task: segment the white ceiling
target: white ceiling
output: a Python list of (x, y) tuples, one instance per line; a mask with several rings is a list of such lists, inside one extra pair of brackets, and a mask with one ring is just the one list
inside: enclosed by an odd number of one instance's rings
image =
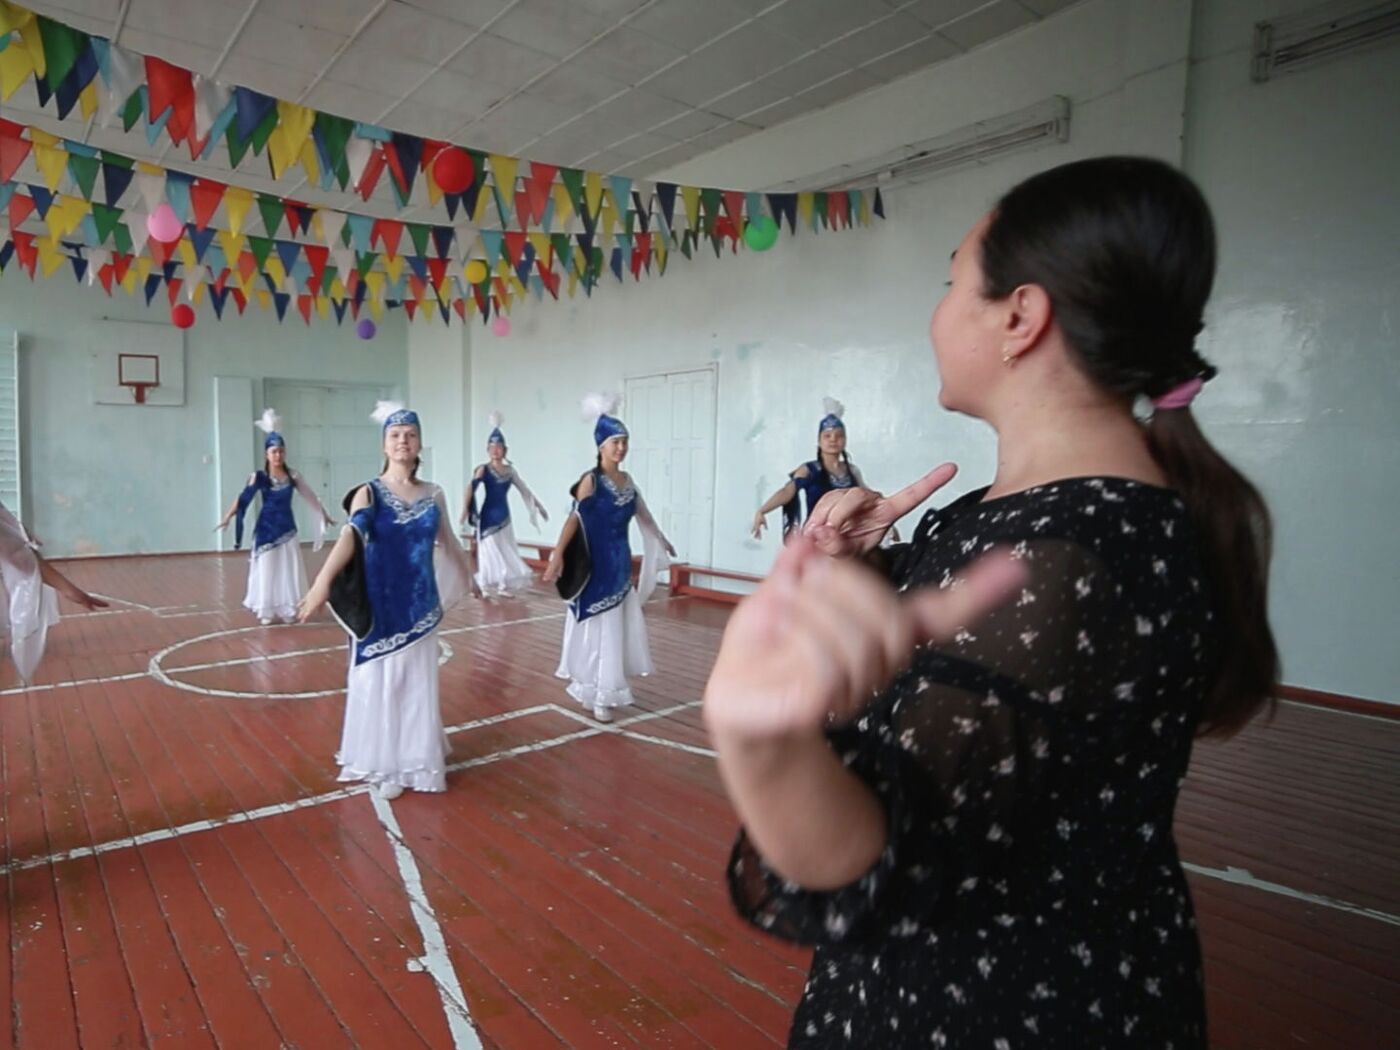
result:
[[(27, 0), (35, 11), (208, 76), (351, 118), (494, 152), (646, 178), (711, 149), (970, 50), (1069, 6), (1075, 0)], [(4, 105), (4, 115), (104, 148), (324, 206), (396, 214), (384, 179), (377, 200), (367, 206), (351, 195), (268, 178), (264, 164), (247, 158), (234, 174), (222, 145), (201, 163), (162, 140), (150, 148), (139, 125), (133, 133), (54, 118), (40, 109), (30, 83)], [(422, 205), (400, 214), (413, 219), (438, 215)]]

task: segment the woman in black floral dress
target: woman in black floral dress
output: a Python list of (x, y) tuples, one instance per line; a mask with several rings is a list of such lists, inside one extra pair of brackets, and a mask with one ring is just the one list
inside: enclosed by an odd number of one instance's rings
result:
[[(705, 696), (706, 716), (727, 788), (744, 824), (728, 875), (740, 914), (780, 937), (817, 945), (811, 971), (790, 1035), (791, 1047), (1110, 1048), (1201, 1050), (1207, 1045), (1199, 949), (1189, 894), (1172, 837), (1173, 808), (1196, 734), (1237, 730), (1271, 695), (1278, 663), (1264, 611), (1270, 529), (1263, 500), (1198, 431), (1188, 405), (1214, 372), (1193, 348), (1215, 269), (1210, 212), (1192, 182), (1160, 161), (1104, 157), (1057, 168), (1019, 184), (966, 237), (952, 259), (950, 288), (931, 323), (945, 407), (984, 419), (998, 431), (998, 472), (992, 484), (924, 517), (911, 543), (876, 552), (883, 531), (953, 476), (944, 466), (890, 499), (859, 490), (829, 495), (756, 594), (733, 615)], [(1147, 424), (1132, 415), (1138, 397), (1155, 403)], [(858, 564), (879, 557), (887, 584)]]

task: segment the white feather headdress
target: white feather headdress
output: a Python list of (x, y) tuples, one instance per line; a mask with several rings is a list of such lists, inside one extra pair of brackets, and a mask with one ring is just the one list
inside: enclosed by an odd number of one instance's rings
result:
[(281, 431), (282, 417), (272, 408), (266, 408), (261, 417), (255, 421), (255, 426), (266, 434)]
[(830, 397), (825, 397), (823, 400), (823, 409), (825, 414), (837, 416), (839, 418), (844, 417), (845, 411), (845, 406), (837, 399)]
[(623, 399), (621, 395), (608, 392), (596, 392), (587, 394), (582, 400), (581, 404), (585, 419), (595, 420), (603, 415), (616, 417), (621, 409)]
[(382, 426), (389, 417), (395, 413), (403, 410), (405, 406), (401, 402), (378, 400), (370, 418)]

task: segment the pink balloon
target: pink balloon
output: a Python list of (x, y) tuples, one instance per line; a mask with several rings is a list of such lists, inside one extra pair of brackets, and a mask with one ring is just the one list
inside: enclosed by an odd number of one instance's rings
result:
[(179, 240), (184, 231), (184, 225), (168, 203), (163, 202), (147, 217), (147, 228), (149, 236), (158, 242), (168, 244)]
[(511, 324), (510, 320), (507, 316), (499, 315), (492, 322), (491, 328), (495, 335), (501, 337), (507, 336), (511, 330)]

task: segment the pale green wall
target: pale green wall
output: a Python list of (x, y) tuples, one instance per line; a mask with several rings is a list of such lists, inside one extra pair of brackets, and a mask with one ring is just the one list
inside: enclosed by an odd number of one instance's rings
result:
[(477, 443), (467, 428), (470, 417), (470, 382), (469, 345), (475, 334), (470, 327), (457, 324), (446, 328), (433, 314), (432, 321), (415, 321), (407, 330), (407, 349), (409, 378), (407, 403), (421, 416), (424, 445), (422, 476), (442, 486), (455, 522), (462, 509), (466, 477), (475, 461), (473, 448)]
[(1261, 84), (1250, 82), (1248, 45), (1254, 21), (1309, 4), (1272, 0), (1198, 4), (1186, 139), (1186, 168), (1201, 182), (1216, 211), (1221, 247), (1220, 274), (1203, 346), (1231, 380), (1202, 399), (1200, 414), (1212, 438), (1261, 486), (1274, 511), (1277, 533), (1272, 609), (1289, 683), (1335, 692), (1400, 702), (1400, 657), (1393, 640), (1400, 617), (1400, 566), (1391, 532), (1400, 510), (1400, 337), (1400, 43)]
[(603, 286), (591, 301), (522, 305), (509, 338), (477, 335), (473, 347), (473, 434), (492, 406), (506, 411), (513, 456), (553, 512), (567, 507), (567, 486), (593, 458), (588, 429), (577, 416), (577, 398), (589, 388), (619, 387), (624, 376), (719, 362), (718, 493), (714, 559), (720, 567), (762, 572), (777, 549), (774, 536), (756, 544), (745, 535), (754, 507), (811, 448), (824, 393), (846, 401), (852, 452), (875, 485), (890, 488), (943, 459), (962, 464), (953, 493), (985, 483), (992, 471), (993, 443), (986, 428), (937, 409), (937, 377), (925, 333), (951, 248), (997, 194), (1031, 171), (1090, 153), (1147, 152), (1182, 162), (1202, 183), (1216, 210), (1222, 241), (1221, 277), (1202, 348), (1222, 369), (1198, 407), (1210, 436), (1262, 485), (1279, 524), (1272, 613), (1290, 683), (1384, 700), (1395, 699), (1400, 661), (1388, 639), (1400, 617), (1400, 564), (1389, 541), (1400, 462), (1400, 353), (1394, 332), (1400, 297), (1400, 135), (1400, 46), (1393, 45), (1260, 86), (1247, 79), (1252, 22), (1290, 6), (1289, 0), (1090, 0), (1006, 40), (821, 113), (736, 142), (664, 176), (727, 185), (766, 186), (1064, 94), (1074, 102), (1072, 142), (891, 192), (888, 221), (869, 231), (786, 238), (769, 254), (675, 259), (667, 277)]
[[(26, 514), (49, 555), (207, 550), (218, 546), (211, 529), (221, 515), (215, 410), (215, 376), (252, 378), (254, 404), (260, 401), (263, 378), (325, 379), (406, 387), (405, 329), (401, 319), (385, 319), (374, 341), (357, 340), (353, 329), (318, 321), (309, 327), (292, 311), (283, 325), (254, 306), (240, 318), (231, 303), (222, 323), (205, 307), (186, 339), (186, 402), (181, 408), (93, 405), (89, 375), (91, 338), (103, 318), (161, 322), (169, 309), (118, 294), (109, 300), (100, 288), (78, 284), (65, 274), (32, 282), (12, 265), (0, 279), (0, 319), (20, 332), (23, 456)], [(258, 464), (258, 436), (248, 418), (245, 475)]]

